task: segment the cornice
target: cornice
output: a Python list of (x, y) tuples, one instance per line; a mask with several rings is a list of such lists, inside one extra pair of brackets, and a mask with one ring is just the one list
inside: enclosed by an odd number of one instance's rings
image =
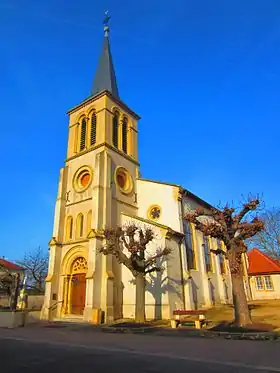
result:
[(130, 161), (135, 164), (135, 165), (140, 166), (139, 162), (138, 162), (130, 156), (124, 153), (118, 149), (111, 145), (105, 142), (102, 143), (97, 145), (96, 145), (90, 148), (80, 152), (68, 158), (64, 161), (66, 163), (81, 156), (99, 148), (104, 147), (108, 149), (112, 150), (118, 154), (122, 156), (126, 159)]
[(92, 200), (92, 197), (89, 197), (80, 201), (73, 202), (65, 205), (65, 207), (70, 207), (74, 205), (82, 203), (88, 201)]
[(138, 115), (133, 111), (124, 103), (120, 100), (115, 98), (109, 91), (105, 90), (93, 96), (91, 96), (87, 98), (79, 104), (70, 109), (67, 113), (68, 115), (73, 113), (78, 110), (86, 106), (96, 100), (106, 95), (113, 101), (119, 105), (122, 109), (126, 111), (137, 120), (139, 120), (141, 119), (139, 115)]

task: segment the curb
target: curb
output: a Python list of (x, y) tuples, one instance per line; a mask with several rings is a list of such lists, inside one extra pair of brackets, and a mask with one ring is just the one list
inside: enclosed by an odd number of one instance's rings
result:
[(104, 327), (101, 327), (101, 331), (107, 333), (117, 333), (136, 334), (146, 334), (155, 332), (157, 333), (158, 328), (156, 327), (145, 327), (139, 328), (119, 327), (108, 326)]
[(229, 340), (237, 340), (272, 341), (276, 341), (280, 342), (280, 334), (273, 332), (263, 332), (241, 333), (220, 332), (204, 331), (205, 332), (198, 331), (194, 331), (178, 329), (163, 330), (156, 327), (130, 328), (119, 327), (107, 326), (101, 328), (101, 331), (107, 333), (137, 334), (152, 334), (158, 336), (174, 337), (189, 338), (221, 338)]

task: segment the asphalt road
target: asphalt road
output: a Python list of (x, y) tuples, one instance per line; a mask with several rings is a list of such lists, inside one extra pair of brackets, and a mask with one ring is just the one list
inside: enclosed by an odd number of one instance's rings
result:
[(126, 335), (106, 335), (99, 333), (90, 334), (81, 332), (39, 330), (35, 333), (24, 330), (16, 332), (0, 329), (0, 368), (2, 372), (54, 373), (58, 372), (77, 373), (160, 373), (171, 373), (179, 371), (194, 373), (227, 372), (249, 373), (258, 372), (280, 372), (279, 343), (273, 344), (266, 342), (255, 342), (215, 340), (206, 340), (186, 338), (161, 337)]
[[(141, 356), (123, 352), (108, 352), (65, 346), (53, 346), (43, 343), (32, 343), (24, 341), (14, 341), (11, 340), (0, 343), (0, 351), (1, 371), (8, 373), (16, 372), (43, 373), (50, 373), (63, 372), (72, 373), (83, 372), (106, 373), (112, 372), (119, 373), (169, 373), (175, 370), (202, 373), (209, 372), (237, 372), (252, 373), (256, 371), (253, 368), (235, 367), (191, 361), (179, 359), (140, 355)], [(265, 370), (258, 372), (267, 372)]]

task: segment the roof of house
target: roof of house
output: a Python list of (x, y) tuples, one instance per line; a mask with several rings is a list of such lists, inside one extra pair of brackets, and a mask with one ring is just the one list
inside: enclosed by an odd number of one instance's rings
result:
[(0, 266), (1, 266), (7, 269), (8, 270), (21, 271), (25, 270), (24, 268), (16, 264), (6, 260), (2, 258), (0, 258)]
[(267, 274), (280, 273), (280, 262), (277, 262), (279, 261), (273, 259), (258, 249), (257, 248), (253, 248), (252, 250), (248, 252), (248, 259), (249, 263), (248, 274), (250, 275)]

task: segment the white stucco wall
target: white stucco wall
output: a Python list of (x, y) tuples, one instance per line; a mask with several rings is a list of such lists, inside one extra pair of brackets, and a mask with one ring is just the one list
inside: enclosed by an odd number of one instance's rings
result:
[(137, 182), (137, 197), (139, 209), (138, 210), (138, 216), (149, 220), (148, 213), (149, 208), (153, 205), (157, 205), (161, 207), (161, 215), (157, 222), (164, 225), (168, 226), (174, 230), (181, 232), (181, 228), (180, 217), (181, 212), (179, 210), (181, 205), (177, 199), (174, 192), (174, 188), (179, 189), (171, 185), (154, 182), (138, 179)]
[[(220, 270), (219, 259), (215, 253), (211, 252), (212, 271), (207, 273), (206, 269), (204, 251), (202, 244), (204, 243), (202, 233), (194, 229), (193, 232), (193, 242), (196, 260), (196, 269), (190, 269), (191, 281), (191, 298), (192, 308), (210, 307), (220, 303), (230, 303), (232, 298), (231, 291), (231, 282), (228, 264), (226, 262), (226, 272), (222, 275)], [(183, 215), (197, 208), (201, 208), (205, 209), (204, 205), (190, 196), (183, 196), (182, 203)], [(213, 251), (217, 249), (217, 241), (211, 237), (210, 242), (210, 247)], [(185, 257), (183, 267), (187, 270), (187, 261)], [(181, 243), (184, 247), (183, 253), (186, 253), (185, 242)]]
[(270, 275), (273, 285), (273, 290), (257, 290), (256, 283), (256, 276), (251, 276), (250, 279), (250, 283), (252, 295), (253, 300), (257, 300), (276, 299), (280, 299), (280, 274), (272, 274)]
[[(151, 255), (155, 254), (158, 248), (170, 247), (172, 251), (167, 260), (161, 258), (160, 263), (164, 270), (164, 272), (148, 274), (146, 278), (147, 279), (146, 296), (146, 315), (147, 319), (161, 318), (166, 319), (170, 318), (174, 308), (184, 308), (183, 293), (183, 289), (181, 273), (179, 246), (175, 239), (166, 240), (164, 231), (160, 228), (154, 225), (150, 225), (125, 215), (123, 215), (123, 225), (128, 224), (132, 222), (141, 227), (145, 227), (149, 226), (155, 231), (156, 239), (149, 244), (147, 255)], [(130, 271), (124, 266), (122, 266), (123, 298), (123, 318), (134, 318), (135, 314), (135, 289), (134, 278)]]

